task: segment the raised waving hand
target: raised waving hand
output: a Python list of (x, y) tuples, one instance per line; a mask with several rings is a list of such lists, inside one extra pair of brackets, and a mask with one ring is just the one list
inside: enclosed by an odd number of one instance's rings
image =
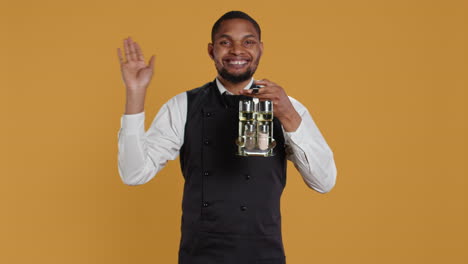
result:
[(121, 69), (122, 78), (126, 87), (127, 97), (126, 114), (134, 114), (143, 111), (144, 105), (144, 99), (146, 94), (146, 90), (151, 80), (154, 70), (154, 54), (149, 60), (148, 64), (145, 63), (145, 59), (142, 51), (138, 43), (134, 41), (129, 37), (123, 41), (124, 44), (125, 60), (119, 47), (117, 51)]

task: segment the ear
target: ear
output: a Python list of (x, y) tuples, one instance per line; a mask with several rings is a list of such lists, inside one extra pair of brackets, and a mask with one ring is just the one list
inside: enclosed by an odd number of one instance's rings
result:
[(214, 48), (212, 43), (208, 43), (208, 54), (212, 60), (214, 60), (213, 49)]
[(264, 47), (263, 46), (263, 42), (260, 42), (260, 56), (262, 56)]

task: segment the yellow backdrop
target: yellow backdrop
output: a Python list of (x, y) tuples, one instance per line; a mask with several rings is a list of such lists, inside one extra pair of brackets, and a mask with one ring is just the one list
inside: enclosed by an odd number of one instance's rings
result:
[(125, 103), (125, 89), (121, 80), (116, 49), (128, 35), (141, 44), (146, 57), (156, 53), (155, 74), (146, 99), (147, 129), (162, 104), (176, 94), (211, 81), (216, 73), (206, 51), (212, 23), (227, 10), (244, 10), (258, 20), (262, 28), (265, 52), (255, 79), (267, 78), (283, 86), (289, 94), (307, 106), (334, 153), (338, 171), (337, 184), (330, 193), (321, 194), (309, 189), (291, 164), (282, 203), (284, 240), (288, 264), (324, 263), (468, 263), (467, 100), (468, 72), (467, 1), (400, 0), (272, 1), (112, 1), (6, 0), (0, 10), (1, 44), (0, 83), (2, 98), (0, 221), (0, 263), (126, 263), (177, 263), (183, 180), (178, 161), (172, 161), (149, 183), (135, 187), (124, 185), (119, 178), (117, 167), (117, 135)]

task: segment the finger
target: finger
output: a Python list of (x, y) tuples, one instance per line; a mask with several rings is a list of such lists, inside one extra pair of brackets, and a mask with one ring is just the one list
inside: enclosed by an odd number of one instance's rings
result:
[(271, 82), (267, 79), (260, 79), (262, 80), (257, 80), (253, 82), (256, 84), (266, 84)]
[(265, 94), (271, 92), (271, 87), (267, 86), (266, 86), (259, 88), (257, 94), (258, 95)]
[(272, 86), (277, 85), (273, 82), (272, 82), (267, 79), (261, 79), (263, 80), (258, 80), (254, 82), (257, 86), (258, 85)]
[[(256, 96), (264, 94), (268, 94), (272, 93), (271, 89), (270, 89), (266, 87), (261, 87), (263, 88), (251, 89), (247, 89), (240, 91), (240, 94), (243, 95), (249, 95)], [(254, 91), (256, 90), (257, 92)]]
[(124, 62), (122, 55), (122, 53), (120, 49), (121, 48), (117, 48), (118, 57), (119, 59), (119, 63), (122, 65)]
[(129, 40), (130, 54), (131, 60), (137, 60), (135, 45), (132, 39), (129, 36)]
[(259, 88), (257, 93), (251, 93), (258, 96), (259, 96), (271, 94), (275, 94), (276, 92), (276, 91), (275, 87), (269, 86), (264, 86), (266, 87)]
[(142, 51), (138, 43), (135, 42), (135, 44), (134, 42), (136, 50), (137, 58), (139, 60), (145, 61), (144, 60), (144, 56)]
[(124, 49), (126, 60), (129, 61), (130, 59), (130, 50), (129, 45), (128, 41), (129, 42), (128, 38), (126, 39), (124, 39)]
[(256, 98), (270, 100), (274, 100), (272, 99), (276, 98), (275, 94), (267, 93), (269, 94), (263, 93), (265, 94), (256, 94), (249, 92), (244, 92), (241, 94), (250, 97)]

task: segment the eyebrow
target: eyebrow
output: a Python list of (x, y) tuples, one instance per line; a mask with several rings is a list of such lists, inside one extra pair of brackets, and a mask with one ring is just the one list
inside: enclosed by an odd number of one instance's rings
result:
[[(222, 35), (218, 37), (220, 38), (227, 38), (232, 39), (232, 38), (231, 36), (226, 34), (222, 34)], [(256, 36), (252, 34), (248, 34), (250, 35), (245, 35), (243, 38), (243, 39), (252, 37), (256, 38)]]

